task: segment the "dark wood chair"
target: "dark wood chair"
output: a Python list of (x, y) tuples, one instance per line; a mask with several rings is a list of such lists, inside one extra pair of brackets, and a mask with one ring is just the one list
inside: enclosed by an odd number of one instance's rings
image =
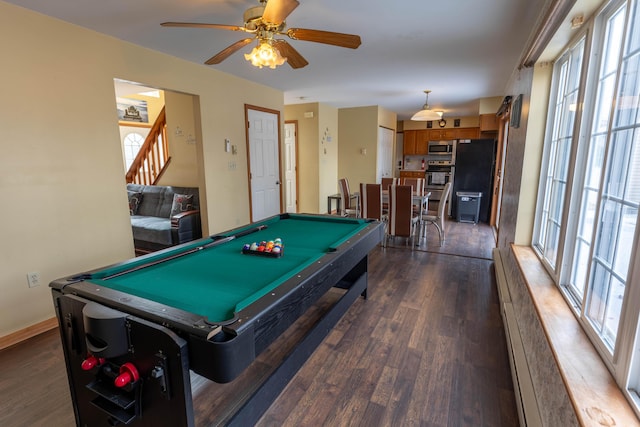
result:
[(382, 207), (382, 188), (381, 184), (376, 184), (360, 183), (360, 213), (361, 217), (366, 218), (376, 219), (381, 221), (386, 220), (386, 216), (383, 212)]
[(397, 183), (397, 178), (383, 177), (382, 179), (381, 177), (381, 182), (382, 190), (384, 191), (388, 191), (390, 185), (396, 185)]
[[(382, 191), (389, 191), (389, 187), (392, 185), (396, 185), (398, 180), (397, 178), (386, 177), (382, 177), (384, 178), (381, 178), (381, 183)], [(389, 205), (388, 207), (388, 202), (383, 202), (383, 211), (385, 214), (388, 213)]]
[(355, 198), (350, 191), (348, 180), (346, 178), (342, 178), (338, 181), (340, 196), (341, 194), (341, 210), (340, 214), (343, 216), (359, 217), (359, 209), (358, 204), (352, 204), (352, 199)]
[(386, 236), (385, 237), (385, 247), (389, 238), (402, 237), (411, 242), (411, 247), (413, 248), (416, 231), (420, 217), (413, 212), (413, 186), (393, 185), (389, 187), (389, 216)]
[[(414, 194), (422, 196), (424, 194), (425, 178), (414, 178), (408, 177), (404, 178), (402, 184), (405, 185), (411, 185), (413, 188)], [(421, 204), (415, 204), (414, 202), (413, 207), (414, 214), (418, 215), (422, 215), (422, 214), (426, 207)]]

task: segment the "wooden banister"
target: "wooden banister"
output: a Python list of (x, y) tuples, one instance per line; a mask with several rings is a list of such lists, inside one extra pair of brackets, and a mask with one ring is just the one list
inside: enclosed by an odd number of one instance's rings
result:
[(163, 107), (139, 151), (126, 174), (126, 182), (147, 185), (154, 185), (162, 174), (170, 161), (167, 138), (165, 109)]

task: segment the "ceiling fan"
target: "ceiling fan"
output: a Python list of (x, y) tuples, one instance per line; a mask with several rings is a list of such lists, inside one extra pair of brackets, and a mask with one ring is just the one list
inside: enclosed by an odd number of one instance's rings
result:
[(308, 65), (308, 61), (285, 40), (274, 38), (279, 35), (285, 35), (294, 40), (301, 40), (355, 49), (361, 44), (361, 38), (356, 35), (317, 30), (298, 28), (286, 28), (285, 18), (300, 4), (298, 0), (259, 0), (260, 5), (247, 9), (243, 14), (244, 26), (201, 23), (171, 22), (163, 22), (162, 26), (171, 27), (213, 28), (250, 33), (253, 37), (240, 40), (227, 47), (206, 61), (207, 65), (218, 64), (243, 47), (257, 39), (259, 44), (250, 54), (246, 54), (245, 58), (261, 68), (266, 65), (272, 68), (281, 64), (286, 60), (291, 67), (295, 69)]

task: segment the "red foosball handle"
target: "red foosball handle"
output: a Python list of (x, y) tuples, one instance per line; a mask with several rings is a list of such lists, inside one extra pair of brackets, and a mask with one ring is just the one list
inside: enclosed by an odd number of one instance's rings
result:
[(135, 366), (131, 363), (127, 362), (120, 366), (120, 373), (114, 381), (115, 386), (120, 388), (124, 387), (132, 382), (139, 380), (139, 374)]
[(100, 365), (104, 363), (104, 359), (102, 358), (97, 358), (93, 355), (89, 355), (82, 363), (81, 365), (81, 369), (87, 371), (91, 370), (95, 367)]

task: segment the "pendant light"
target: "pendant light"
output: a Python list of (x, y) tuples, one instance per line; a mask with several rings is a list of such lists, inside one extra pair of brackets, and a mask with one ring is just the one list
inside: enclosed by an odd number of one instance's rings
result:
[(412, 116), (411, 120), (416, 121), (429, 121), (440, 120), (442, 116), (443, 112), (441, 111), (436, 112), (432, 110), (428, 104), (428, 97), (431, 90), (425, 90), (424, 92), (426, 95), (426, 100), (422, 110), (419, 111)]

